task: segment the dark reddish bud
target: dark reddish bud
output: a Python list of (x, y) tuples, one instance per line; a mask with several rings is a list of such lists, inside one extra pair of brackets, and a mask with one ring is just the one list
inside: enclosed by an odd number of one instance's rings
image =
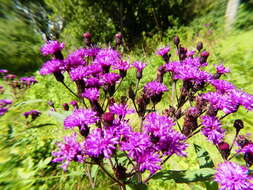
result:
[(92, 35), (88, 32), (87, 32), (83, 34), (84, 40), (84, 44), (89, 47), (91, 46), (91, 41)]
[(200, 53), (200, 50), (203, 49), (203, 43), (202, 42), (198, 42), (196, 48)]
[(115, 169), (115, 174), (117, 178), (117, 179), (122, 180), (124, 181), (128, 176), (126, 172), (128, 170), (126, 168), (120, 165), (118, 165)]
[(158, 70), (157, 75), (157, 79), (156, 80), (161, 83), (163, 82), (163, 78), (165, 73), (166, 73), (166, 67), (167, 66), (163, 65), (159, 67)]
[(170, 118), (173, 118), (175, 115), (176, 110), (175, 107), (171, 106), (169, 106), (169, 109), (165, 109), (163, 113), (163, 115), (164, 115)]
[(183, 59), (187, 58), (187, 48), (181, 47), (179, 47), (178, 51), (179, 59), (181, 60), (185, 60)]
[(114, 114), (110, 112), (107, 112), (102, 115), (102, 119), (104, 126), (111, 126), (113, 123), (114, 118)]
[(153, 134), (151, 134), (150, 138), (151, 142), (155, 144), (159, 142), (160, 138), (161, 137), (156, 136)]
[(107, 101), (109, 101), (109, 105), (113, 105), (115, 103), (115, 99), (112, 97)]
[(178, 47), (178, 46), (180, 42), (180, 38), (177, 36), (176, 35), (173, 39), (174, 44)]
[(65, 103), (62, 105), (64, 110), (67, 111), (69, 110), (69, 106), (68, 103)]
[(125, 105), (127, 102), (127, 98), (128, 100), (127, 96), (121, 96), (120, 99), (120, 103)]
[(128, 90), (128, 95), (130, 99), (134, 100), (136, 96), (134, 90), (133, 91), (132, 86), (130, 86)]
[(79, 126), (79, 130), (80, 134), (84, 137), (87, 137), (89, 133), (89, 127), (85, 125), (86, 126)]
[(153, 95), (151, 98), (152, 102), (155, 104), (159, 103), (161, 101), (163, 93), (159, 93), (161, 94)]
[(84, 80), (78, 80), (76, 81), (75, 81), (77, 88), (78, 94), (81, 98), (83, 92), (85, 91), (85, 86), (86, 88)]
[(236, 129), (236, 131), (238, 134), (240, 130), (243, 129), (244, 125), (242, 120), (238, 119), (234, 121), (234, 125), (233, 125)]
[(209, 56), (209, 52), (205, 51), (203, 51), (200, 56), (200, 62), (201, 64), (206, 63), (207, 59)]
[(123, 35), (121, 33), (117, 33), (115, 36), (116, 47), (117, 46), (123, 45), (122, 44)]
[(230, 145), (228, 143), (224, 142), (223, 142), (219, 144), (218, 143), (218, 148), (222, 156), (226, 161), (227, 159), (230, 154)]

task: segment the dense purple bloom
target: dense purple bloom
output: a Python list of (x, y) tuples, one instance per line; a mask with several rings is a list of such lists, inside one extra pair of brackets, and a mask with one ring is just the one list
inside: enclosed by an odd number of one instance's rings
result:
[(220, 190), (252, 190), (253, 188), (252, 177), (248, 175), (248, 169), (239, 165), (236, 164), (236, 163), (225, 161), (227, 162), (221, 163), (219, 164), (217, 170), (216, 168), (216, 173), (214, 177), (214, 180), (219, 184)]
[(100, 50), (100, 48), (96, 47), (93, 47), (89, 48), (83, 49), (84, 57), (95, 57), (98, 53)]
[(64, 47), (64, 43), (60, 43), (57, 41), (49, 41), (41, 47), (41, 53), (46, 56), (47, 55), (53, 54), (57, 52), (57, 51), (61, 51)]
[(0, 74), (4, 74), (8, 73), (8, 70), (4, 69), (0, 69)]
[(215, 65), (216, 71), (218, 74), (223, 74), (228, 73), (231, 71), (227, 68), (223, 66), (225, 65), (221, 64), (219, 65)]
[(119, 74), (113, 73), (107, 73), (100, 76), (100, 82), (104, 84), (107, 84), (111, 86), (115, 84), (121, 77)]
[(6, 108), (1, 108), (0, 106), (0, 116), (2, 116), (9, 110)]
[(184, 141), (186, 140), (186, 137), (182, 134), (178, 132), (171, 128), (171, 129), (168, 130), (168, 133), (160, 137), (158, 142), (155, 144), (158, 150), (162, 151), (163, 155), (170, 155), (175, 154), (179, 156), (186, 156), (186, 153), (184, 152), (188, 146)]
[(195, 53), (195, 51), (193, 50), (187, 50), (187, 54), (186, 52), (187, 57), (193, 57), (193, 56)]
[(134, 112), (134, 110), (133, 109), (129, 109), (127, 105), (128, 104), (117, 104), (115, 103), (109, 107), (110, 112), (115, 114), (119, 116), (124, 118), (127, 114), (135, 113)]
[(84, 79), (86, 87), (90, 88), (94, 87), (98, 87), (97, 88), (101, 86), (102, 86), (102, 82), (99, 82), (101, 81), (97, 78), (93, 77), (89, 78), (86, 78)]
[(53, 59), (51, 60), (50, 60), (44, 63), (45, 64), (41, 67), (40, 72), (41, 75), (45, 75), (54, 73), (60, 71), (63, 65), (63, 61), (57, 59)]
[(82, 92), (82, 97), (84, 97), (90, 100), (91, 101), (97, 101), (99, 98), (100, 94), (98, 89), (96, 88), (86, 88), (84, 92), (83, 94)]
[(84, 145), (87, 156), (88, 155), (91, 157), (98, 157), (102, 156), (106, 158), (110, 158), (110, 157), (113, 153), (113, 152), (116, 148), (116, 146), (119, 142), (119, 137), (114, 135), (114, 134), (111, 130), (107, 129), (108, 130), (103, 130), (99, 128), (96, 128), (89, 134), (87, 138), (84, 142)]
[(220, 122), (217, 117), (211, 116), (206, 115), (201, 117), (202, 121), (203, 128), (201, 130), (204, 136), (205, 135), (208, 139), (208, 140), (214, 143), (214, 144), (218, 144), (222, 142), (223, 142), (224, 136), (225, 136), (225, 132), (221, 127), (221, 126)]
[(147, 96), (147, 97), (151, 97), (157, 95), (159, 95), (166, 91), (168, 91), (168, 88), (163, 84), (157, 81), (151, 81), (153, 82), (148, 82), (144, 87), (144, 91)]
[(147, 65), (147, 64), (139, 61), (135, 61), (134, 63), (133, 61), (133, 65), (137, 70), (138, 72), (142, 72), (142, 71)]
[(162, 160), (161, 159), (160, 157), (159, 159), (159, 155), (154, 153), (150, 151), (146, 151), (144, 152), (138, 157), (136, 161), (139, 165), (140, 168), (139, 168), (141, 172), (145, 172), (143, 171), (148, 170), (152, 173), (155, 173), (156, 171), (161, 169), (161, 165), (159, 165)]
[(91, 65), (85, 66), (81, 65), (75, 68), (71, 69), (70, 74), (70, 76), (73, 81), (77, 80), (81, 80), (85, 77), (95, 74), (96, 74), (102, 71), (101, 67), (99, 65), (97, 66), (93, 64)]
[(169, 131), (175, 124), (172, 120), (167, 117), (162, 115), (158, 115), (157, 113), (153, 112), (151, 113), (150, 113), (145, 117), (144, 124), (144, 132), (148, 133), (146, 134), (151, 134), (155, 136), (156, 137), (160, 137), (167, 134)]
[(101, 67), (107, 66), (116, 65), (121, 61), (120, 57), (121, 58), (120, 54), (116, 50), (110, 49), (101, 49), (96, 56), (95, 61), (94, 59), (94, 63), (103, 66)]
[(74, 111), (70, 116), (66, 117), (64, 121), (64, 125), (65, 129), (67, 129), (72, 128), (77, 126), (80, 127), (85, 127), (87, 125), (93, 124), (97, 122), (100, 119), (97, 117), (97, 113), (95, 112), (91, 109), (78, 109)]
[(130, 68), (130, 64), (126, 61), (121, 60), (117, 62), (113, 65), (112, 64), (112, 69), (116, 70), (116, 69), (125, 71), (129, 69)]
[(156, 52), (157, 55), (163, 56), (167, 54), (170, 50), (170, 48), (171, 47), (167, 46), (166, 47), (158, 49)]
[(86, 63), (84, 59), (84, 49), (79, 49), (73, 52), (74, 53), (69, 54), (66, 60), (64, 61), (66, 69), (68, 69), (72, 67), (76, 67), (82, 65), (86, 65)]
[(70, 162), (73, 161), (79, 162), (83, 162), (85, 158), (83, 154), (83, 149), (81, 145), (77, 140), (76, 138), (76, 134), (73, 135), (64, 137), (64, 142), (57, 143), (57, 145), (59, 149), (60, 150), (56, 152), (52, 152), (52, 156), (57, 157), (51, 161), (56, 162), (60, 162), (62, 163), (61, 167), (65, 170), (67, 170), (67, 168)]
[(236, 88), (235, 87), (235, 86), (227, 81), (223, 80), (211, 80), (210, 82), (216, 89), (216, 91), (222, 94), (227, 93)]
[(136, 132), (132, 132), (132, 134), (129, 134), (127, 141), (123, 141), (121, 144), (121, 150), (124, 151), (128, 151), (128, 155), (132, 158), (136, 160), (138, 160), (139, 156), (148, 148), (152, 146), (149, 136), (143, 133)]

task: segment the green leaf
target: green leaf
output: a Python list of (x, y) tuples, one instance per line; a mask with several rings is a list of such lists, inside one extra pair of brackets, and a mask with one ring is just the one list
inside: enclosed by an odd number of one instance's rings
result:
[(48, 115), (55, 118), (58, 122), (63, 123), (65, 118), (72, 113), (70, 112), (68, 112), (60, 113), (52, 111), (48, 111)]
[(14, 106), (14, 107), (18, 107), (25, 104), (30, 104), (39, 102), (43, 102), (46, 100), (40, 99), (36, 99), (34, 100), (30, 100), (19, 103), (15, 105)]
[(96, 179), (99, 167), (98, 165), (92, 165), (91, 170), (91, 176), (93, 179), (95, 183)]
[(209, 157), (209, 153), (203, 148), (198, 145), (194, 144), (195, 151), (197, 155), (197, 158), (199, 162), (199, 167), (202, 168), (213, 168), (214, 166), (214, 164), (210, 156)]
[(200, 168), (202, 169), (194, 170), (179, 170), (181, 171), (174, 170), (170, 170), (159, 172), (152, 177), (152, 179), (156, 179), (169, 180), (173, 179), (176, 183), (182, 183), (199, 182), (203, 181), (202, 182), (210, 180), (215, 172), (215, 170), (211, 168)]
[(143, 184), (128, 184), (127, 187), (127, 189), (136, 190), (147, 190), (148, 189), (147, 185)]
[[(209, 155), (209, 154), (205, 149), (198, 145), (194, 144), (195, 151), (197, 155), (197, 158), (199, 163), (199, 167), (202, 168), (213, 168), (214, 166), (214, 164), (210, 156)], [(204, 182), (205, 185), (207, 190), (217, 190), (218, 188), (218, 184), (216, 182), (212, 181), (208, 181)]]

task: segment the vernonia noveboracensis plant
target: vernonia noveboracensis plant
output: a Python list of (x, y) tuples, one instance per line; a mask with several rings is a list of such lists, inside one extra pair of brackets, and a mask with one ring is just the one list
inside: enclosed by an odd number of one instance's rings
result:
[[(63, 84), (69, 92), (77, 98), (79, 102), (74, 101), (74, 112), (64, 119), (64, 130), (73, 130), (73, 135), (64, 137), (64, 141), (57, 143), (58, 149), (52, 153), (55, 158), (52, 162), (59, 162), (66, 172), (69, 164), (73, 162), (88, 165), (96, 165), (123, 190), (128, 186), (134, 189), (146, 189), (149, 181), (156, 178), (166, 178), (173, 179), (177, 182), (189, 182), (202, 181), (206, 184), (212, 181), (217, 182), (221, 190), (248, 190), (253, 189), (252, 177), (249, 168), (253, 163), (253, 143), (244, 136), (239, 134), (243, 126), (243, 121), (239, 119), (234, 120), (234, 138), (232, 142), (225, 142), (226, 132), (223, 128), (222, 121), (225, 117), (236, 112), (240, 106), (248, 110), (253, 110), (253, 96), (242, 91), (229, 82), (220, 78), (231, 71), (222, 65), (214, 65), (213, 74), (205, 71), (208, 61), (209, 53), (203, 50), (203, 43), (198, 43), (195, 52), (181, 46), (179, 36), (173, 38), (178, 59), (171, 61), (170, 47), (165, 47), (157, 50), (156, 54), (163, 57), (164, 64), (157, 69), (157, 76), (151, 81), (140, 87), (140, 82), (143, 76), (143, 71), (148, 64), (138, 61), (130, 63), (122, 59), (122, 54), (116, 50), (122, 44), (122, 35), (116, 35), (117, 41), (116, 48), (100, 48), (92, 45), (89, 32), (84, 34), (87, 44), (85, 48), (78, 49), (64, 58), (61, 52), (65, 45), (57, 41), (49, 41), (40, 49), (43, 55), (53, 57), (40, 68), (40, 75), (54, 74), (56, 80)], [(194, 145), (197, 155), (202, 159), (199, 170), (185, 171), (162, 170), (165, 163), (169, 161), (172, 155), (183, 157), (187, 156), (185, 151), (189, 145), (187, 140), (199, 133), (204, 135), (219, 151), (223, 159), (216, 169), (207, 152), (198, 145)], [(129, 69), (136, 69), (136, 76), (135, 85), (129, 86), (128, 97), (122, 97), (118, 102), (114, 96), (125, 78)], [(163, 110), (157, 110), (156, 106), (163, 98), (165, 92), (175, 96), (176, 103)], [(245, 167), (231, 161), (236, 154), (244, 154)], [(133, 126), (127, 116), (134, 113), (139, 119), (139, 126)], [(76, 86), (76, 90), (72, 89), (64, 83), (67, 75)], [(169, 92), (168, 87), (162, 82), (165, 77), (170, 78), (172, 85), (172, 92)], [(64, 110), (69, 110), (69, 106), (63, 104)], [(232, 146), (237, 146), (236, 152), (232, 152)], [(218, 185), (215, 183), (210, 183), (213, 189)], [(179, 90), (177, 83), (182, 85)]]

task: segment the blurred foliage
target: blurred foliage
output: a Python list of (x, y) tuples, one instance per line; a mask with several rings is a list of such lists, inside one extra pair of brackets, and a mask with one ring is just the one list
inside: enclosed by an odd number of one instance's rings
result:
[(253, 0), (242, 0), (240, 6), (236, 20), (235, 24), (234, 25), (235, 28), (240, 29), (249, 30), (253, 28), (253, 13), (252, 15), (253, 7)]

